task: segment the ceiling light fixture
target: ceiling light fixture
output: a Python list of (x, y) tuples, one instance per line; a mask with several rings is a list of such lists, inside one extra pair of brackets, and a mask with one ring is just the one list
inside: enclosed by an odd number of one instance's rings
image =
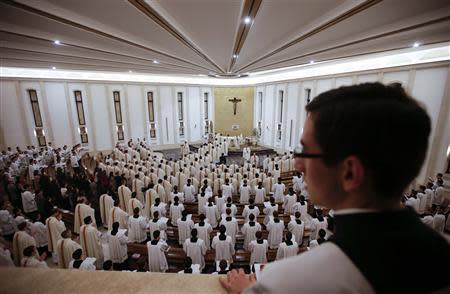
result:
[(236, 59), (238, 58), (238, 55), (237, 54), (233, 54), (233, 58)]
[(53, 66), (52, 69), (55, 70), (56, 70), (56, 67)]
[(420, 43), (416, 42), (413, 44), (414, 49), (415, 48), (416, 48), (420, 46)]
[(244, 22), (245, 24), (249, 24), (251, 22), (251, 18), (248, 16), (244, 18)]
[(59, 40), (55, 40), (54, 43), (56, 45), (61, 45), (61, 42)]
[(315, 63), (314, 60), (312, 60), (308, 63), (310, 64), (314, 64)]
[(132, 73), (131, 69), (130, 71), (129, 69), (129, 73)]
[(156, 60), (153, 60), (154, 65), (155, 64), (156, 64), (160, 63)]

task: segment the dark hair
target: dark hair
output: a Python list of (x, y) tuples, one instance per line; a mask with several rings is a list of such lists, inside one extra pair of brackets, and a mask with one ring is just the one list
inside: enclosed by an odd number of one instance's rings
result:
[(114, 222), (112, 225), (111, 235), (115, 235), (114, 236), (118, 233), (119, 226), (120, 226), (119, 222)]
[(91, 216), (86, 216), (84, 219), (84, 224), (88, 224), (92, 223), (92, 219)]
[[(408, 95), (399, 83), (384, 85), (380, 83), (366, 83), (358, 85), (342, 87), (322, 93), (312, 100), (306, 107), (306, 111), (312, 114), (315, 131), (315, 138), (325, 155), (323, 162), (329, 166), (336, 165), (347, 156), (351, 155), (358, 156), (372, 180), (375, 192), (386, 197), (397, 197), (418, 173), (423, 163), (426, 154), (431, 126), (430, 118), (422, 106)], [(407, 142), (413, 138), (415, 143), (405, 148), (405, 142)], [(378, 155), (381, 149), (383, 156)]]
[(106, 260), (103, 264), (103, 270), (107, 271), (111, 270), (111, 269), (113, 265), (112, 261), (110, 260)]
[(30, 246), (26, 247), (23, 251), (23, 255), (27, 257), (31, 257), (33, 254), (35, 250), (35, 246), (31, 245), (33, 246)]
[(72, 258), (76, 260), (81, 258), (82, 254), (82, 249), (76, 249), (72, 254)]

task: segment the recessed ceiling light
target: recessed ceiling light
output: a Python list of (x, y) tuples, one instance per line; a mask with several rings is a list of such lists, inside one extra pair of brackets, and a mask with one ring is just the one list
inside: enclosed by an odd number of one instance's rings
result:
[(55, 70), (56, 70), (56, 67), (53, 66), (52, 69)]
[(54, 43), (54, 44), (59, 45), (61, 45), (61, 42), (59, 40), (55, 40)]
[(414, 49), (415, 48), (416, 48), (420, 46), (420, 43), (416, 42), (413, 44)]
[(249, 24), (251, 22), (251, 18), (248, 16), (244, 18), (244, 22), (245, 24)]
[(310, 64), (314, 64), (315, 63), (314, 60), (312, 60), (308, 63)]
[(132, 73), (131, 69), (130, 71), (129, 69), (129, 73)]
[(206, 77), (208, 75), (202, 74), (198, 74), (198, 76), (202, 77)]
[(237, 54), (233, 54), (233, 58), (236, 58), (234, 59), (238, 58), (238, 55)]
[(156, 64), (160, 63), (156, 60), (153, 60), (154, 65), (155, 64)]

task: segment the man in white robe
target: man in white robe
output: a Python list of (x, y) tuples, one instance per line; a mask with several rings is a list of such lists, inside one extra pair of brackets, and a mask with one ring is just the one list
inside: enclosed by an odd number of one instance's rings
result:
[(204, 256), (206, 253), (206, 247), (205, 242), (197, 237), (198, 233), (196, 229), (192, 229), (191, 234), (191, 238), (185, 240), (184, 244), (183, 245), (183, 249), (187, 256), (189, 256), (194, 264), (200, 264), (200, 269), (201, 271), (205, 267), (205, 263)]
[(142, 203), (144, 203), (144, 193), (142, 190), (144, 187), (144, 183), (143, 181), (139, 179), (139, 175), (138, 174), (134, 176), (136, 177), (132, 180), (132, 187), (131, 191), (136, 193), (136, 198)]
[(157, 230), (152, 233), (153, 239), (147, 242), (148, 258), (148, 266), (150, 272), (165, 272), (168, 268), (168, 264), (167, 259), (165, 253), (170, 249), (166, 242), (160, 238), (160, 231)]
[(135, 207), (138, 207), (140, 211), (141, 216), (142, 215), (144, 211), (144, 206), (142, 202), (137, 199), (137, 193), (133, 192), (132, 191), (132, 195), (130, 201), (129, 199), (128, 208), (128, 213), (130, 217), (133, 216)]
[(145, 243), (147, 238), (147, 234), (148, 224), (145, 218), (141, 216), (140, 215), (140, 211), (139, 207), (135, 207), (134, 211), (133, 212), (133, 216), (129, 218), (128, 231), (128, 237), (130, 242), (139, 243)]
[(235, 217), (233, 217), (231, 213), (231, 209), (227, 208), (225, 217), (223, 217), (220, 223), (220, 225), (224, 225), (226, 229), (226, 234), (231, 237), (233, 246), (235, 245), (236, 241), (236, 235), (239, 231), (238, 227), (238, 223)]
[(106, 194), (102, 194), (99, 199), (100, 209), (101, 219), (104, 227), (107, 228), (109, 225), (108, 220), (109, 222), (109, 213), (112, 208), (114, 205), (114, 201), (112, 197), (110, 195)]
[(84, 217), (84, 225), (80, 229), (80, 243), (84, 253), (86, 257), (94, 257), (96, 260), (96, 264), (97, 270), (101, 268), (103, 264), (103, 250), (101, 242), (101, 234), (94, 225), (91, 216)]
[(282, 203), (284, 202), (285, 184), (281, 182), (281, 179), (278, 179), (278, 183), (274, 184), (272, 190), (274, 199), (275, 198), (275, 203)]
[(198, 233), (198, 237), (204, 241), (208, 251), (211, 249), (210, 234), (213, 230), (211, 224), (208, 223), (205, 215), (200, 213), (199, 218), (199, 223), (196, 223), (194, 226)]
[(66, 230), (66, 226), (62, 220), (62, 213), (59, 209), (55, 209), (52, 215), (46, 221), (47, 234), (48, 242), (48, 251), (52, 253), (52, 259), (54, 263), (58, 262), (57, 246), (58, 242), (62, 238), (61, 234)]
[(67, 269), (72, 258), (72, 255), (75, 250), (83, 248), (79, 244), (71, 239), (71, 234), (72, 234), (70, 230), (65, 230), (65, 231), (61, 233), (62, 239), (58, 240), (57, 247), (58, 264), (59, 268), (63, 268)]
[(205, 207), (205, 213), (206, 217), (213, 228), (217, 227), (219, 216), (220, 216), (219, 213), (218, 207), (214, 204), (213, 199), (215, 198), (211, 197), (208, 199), (208, 203)]
[(171, 205), (170, 203), (170, 208), (169, 210), (171, 222), (172, 226), (177, 226), (177, 220), (182, 216), (182, 212), (185, 209), (183, 204), (181, 203), (179, 203), (179, 199), (178, 196), (176, 196), (174, 197), (174, 201)]
[(303, 242), (303, 237), (305, 228), (305, 224), (301, 219), (301, 214), (298, 210), (293, 217), (291, 215), (291, 220), (288, 224), (288, 228), (289, 232), (291, 232), (295, 238), (295, 242), (299, 245), (301, 246)]
[(128, 257), (128, 253), (127, 244), (129, 240), (126, 234), (126, 230), (120, 229), (120, 223), (116, 222), (112, 224), (112, 230), (107, 232), (107, 241), (109, 249), (109, 260), (111, 260), (115, 269), (121, 269), (128, 268), (124, 264)]
[(80, 233), (80, 228), (83, 224), (83, 220), (88, 216), (90, 216), (92, 220), (94, 225), (96, 224), (95, 219), (95, 210), (92, 208), (87, 204), (87, 200), (83, 197), (77, 205), (76, 204), (74, 215), (74, 232), (78, 234)]
[(165, 240), (167, 239), (167, 233), (166, 235), (167, 225), (168, 220), (166, 217), (162, 216), (160, 218), (160, 214), (158, 210), (157, 210), (153, 212), (153, 217), (151, 221), (149, 223), (149, 228), (150, 236), (153, 236), (154, 231), (159, 231), (160, 233), (159, 235), (160, 239)]
[(184, 241), (190, 237), (191, 231), (194, 226), (194, 222), (191, 220), (192, 215), (188, 215), (187, 211), (185, 209), (182, 213), (182, 217), (177, 220), (178, 234), (179, 243), (181, 246), (184, 242)]
[(284, 226), (284, 222), (278, 218), (278, 212), (274, 210), (273, 215), (273, 219), (270, 220), (267, 225), (267, 229), (269, 232), (268, 239), (269, 247), (272, 249), (277, 249), (282, 241), (283, 235)]
[(183, 188), (185, 200), (187, 202), (195, 202), (195, 196), (196, 191), (195, 187), (192, 185), (191, 180), (192, 179), (187, 179), (187, 183), (184, 186), (184, 190)]
[(32, 268), (38, 268), (47, 269), (48, 267), (46, 261), (45, 263), (45, 258), (42, 258), (38, 256), (35, 246), (32, 245), (27, 247), (23, 250), (23, 257), (21, 260), (20, 265), (21, 267)]
[(226, 230), (225, 226), (221, 225), (219, 229), (220, 233), (213, 238), (211, 247), (216, 250), (215, 251), (215, 259), (216, 263), (218, 261), (225, 260), (229, 263), (233, 263), (233, 257), (232, 257), (235, 253), (235, 251), (231, 236), (227, 236), (226, 234)]
[(251, 213), (248, 218), (249, 218), (249, 221), (245, 223), (244, 224), (241, 229), (241, 231), (244, 236), (244, 250), (249, 250), (249, 245), (251, 241), (256, 240), (256, 232), (261, 231), (261, 226), (259, 223), (255, 222), (255, 215)]
[(259, 231), (255, 233), (256, 237), (256, 240), (251, 241), (248, 247), (250, 252), (251, 252), (250, 262), (250, 266), (252, 266), (256, 263), (260, 263), (264, 264), (267, 263), (267, 253), (269, 246), (267, 240), (262, 239), (262, 233), (263, 232)]
[(251, 187), (247, 185), (247, 180), (244, 180), (242, 185), (240, 187), (240, 191), (239, 189), (240, 194), (240, 198), (239, 203), (242, 204), (248, 204), (248, 202), (250, 195)]
[(108, 223), (108, 230), (112, 230), (112, 224), (115, 222), (119, 222), (119, 228), (122, 229), (127, 229), (128, 227), (128, 220), (129, 216), (127, 212), (121, 209), (120, 204), (120, 200), (115, 198), (114, 203), (114, 207), (111, 208), (109, 212)]
[(35, 249), (36, 245), (36, 242), (34, 238), (26, 232), (27, 223), (23, 220), (18, 226), (18, 231), (14, 234), (12, 247), (13, 251), (13, 259), (16, 266), (20, 266), (21, 264), (22, 258), (24, 257), (23, 253), (24, 249), (30, 246), (34, 246)]
[(287, 232), (286, 235), (285, 241), (280, 244), (278, 248), (277, 253), (276, 260), (280, 260), (281, 259), (286, 258), (297, 255), (299, 250), (298, 244), (293, 240), (292, 241), (293, 237), (291, 232)]
[(118, 189), (118, 195), (120, 202), (120, 206), (122, 210), (127, 211), (128, 211), (128, 203), (131, 198), (132, 191), (126, 186), (126, 179), (124, 179), (122, 180), (122, 184)]

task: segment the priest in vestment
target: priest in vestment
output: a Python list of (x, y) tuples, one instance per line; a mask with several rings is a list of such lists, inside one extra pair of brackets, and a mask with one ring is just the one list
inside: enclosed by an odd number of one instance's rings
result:
[(70, 230), (66, 230), (61, 233), (62, 239), (58, 240), (57, 247), (58, 264), (59, 268), (63, 268), (67, 269), (72, 258), (72, 255), (75, 250), (83, 248), (79, 244), (71, 239), (71, 232)]
[(147, 232), (148, 226), (146, 218), (142, 216), (140, 216), (140, 211), (139, 207), (135, 207), (133, 212), (133, 216), (129, 218), (128, 231), (128, 237), (130, 242), (138, 243), (142, 243), (146, 241), (147, 237)]
[(106, 194), (102, 194), (99, 199), (100, 209), (101, 218), (103, 225), (105, 228), (109, 226), (108, 222), (109, 220), (109, 213), (111, 209), (114, 205), (114, 201), (112, 197), (110, 195)]
[(90, 216), (92, 220), (94, 225), (96, 224), (95, 219), (95, 210), (92, 208), (87, 204), (87, 200), (83, 197), (77, 205), (76, 204), (74, 215), (74, 232), (78, 234), (80, 233), (80, 228), (83, 224), (83, 220), (88, 216)]
[(120, 202), (120, 206), (122, 210), (127, 211), (128, 211), (128, 203), (131, 198), (132, 191), (126, 186), (127, 180), (125, 179), (122, 180), (122, 184), (118, 189), (118, 195)]
[(94, 225), (91, 216), (84, 217), (84, 225), (80, 229), (80, 242), (86, 257), (92, 257), (96, 258), (96, 265), (97, 269), (100, 269), (103, 263), (103, 251), (101, 241), (101, 234)]
[(122, 229), (127, 229), (128, 227), (128, 220), (129, 216), (127, 212), (121, 209), (120, 204), (120, 200), (115, 198), (114, 203), (114, 207), (111, 208), (109, 212), (108, 229), (109, 230), (113, 229), (112, 228), (112, 224), (115, 222), (119, 222), (119, 228)]
[(27, 224), (26, 221), (22, 221), (18, 226), (18, 231), (14, 234), (13, 241), (13, 256), (14, 262), (16, 266), (21, 266), (21, 262), (24, 257), (23, 253), (24, 249), (30, 246), (34, 246), (34, 249), (36, 246), (36, 242), (34, 238), (26, 232), (26, 228)]
[(133, 216), (135, 207), (138, 207), (141, 215), (142, 215), (144, 210), (143, 211), (144, 206), (142, 202), (141, 201), (137, 199), (137, 193), (133, 192), (131, 198), (128, 203), (128, 213), (130, 217)]
[(58, 209), (54, 209), (52, 216), (46, 219), (46, 224), (48, 240), (48, 251), (52, 253), (52, 259), (54, 263), (58, 263), (57, 243), (62, 238), (61, 234), (66, 230), (66, 226), (62, 220), (62, 212)]

